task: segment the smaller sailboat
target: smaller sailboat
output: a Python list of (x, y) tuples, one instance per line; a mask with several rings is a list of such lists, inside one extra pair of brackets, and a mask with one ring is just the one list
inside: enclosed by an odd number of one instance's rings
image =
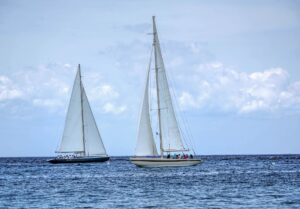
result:
[(130, 161), (134, 164), (140, 167), (158, 167), (181, 166), (193, 166), (201, 163), (201, 159), (196, 159), (192, 154), (188, 155), (189, 151), (183, 143), (181, 134), (172, 103), (170, 91), (159, 42), (155, 21), (155, 17), (153, 17), (153, 46), (155, 66), (156, 99), (157, 103), (158, 123), (158, 130), (157, 135), (159, 135), (160, 147), (160, 158), (158, 155), (152, 129), (151, 123), (149, 101), (151, 94), (149, 90), (149, 85), (152, 55), (151, 51), (150, 63), (148, 68), (145, 88), (142, 103), (142, 107), (140, 115), (137, 142), (135, 153), (135, 157), (130, 158)]
[(59, 154), (56, 158), (48, 160), (48, 162), (56, 164), (59, 163), (76, 163), (99, 162), (104, 162), (110, 159), (107, 154), (103, 143), (95, 120), (84, 88), (82, 83), (80, 65), (78, 65), (78, 70), (75, 78), (67, 114), (65, 124), (63, 135), (61, 142), (56, 152)]

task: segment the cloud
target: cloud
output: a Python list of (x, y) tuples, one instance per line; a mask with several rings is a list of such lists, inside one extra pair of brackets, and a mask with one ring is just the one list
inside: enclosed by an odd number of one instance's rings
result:
[[(299, 84), (290, 80), (290, 76), (287, 70), (279, 67), (259, 71), (245, 72), (230, 66), (226, 66), (221, 62), (216, 61), (213, 55), (209, 52), (205, 43), (193, 42), (189, 42), (167, 41), (162, 44), (162, 50), (171, 88), (175, 89), (180, 109), (192, 111), (209, 111), (219, 113), (228, 113), (247, 114), (260, 112), (271, 113), (290, 112), (300, 112), (299, 108)], [(128, 92), (134, 92), (138, 95), (137, 89), (142, 90), (147, 65), (149, 58), (147, 44), (143, 42), (138, 41), (134, 44), (130, 43), (113, 46), (107, 52), (107, 57), (113, 57), (118, 64), (114, 68), (119, 69), (117, 77), (121, 77), (125, 80), (130, 81), (131, 86), (126, 83), (121, 83), (124, 88), (120, 98), (126, 99), (127, 104), (131, 102), (127, 107), (136, 107), (139, 101), (133, 101), (134, 96), (128, 94)], [(138, 55), (128, 57), (126, 53)], [(126, 76), (121, 72), (126, 68)]]
[(23, 95), (22, 91), (16, 87), (13, 83), (8, 77), (0, 75), (0, 102), (2, 101), (14, 99), (21, 98)]
[(126, 110), (126, 106), (125, 105), (119, 106), (117, 106), (113, 104), (108, 102), (109, 103), (106, 103), (103, 107), (104, 112), (107, 113), (119, 114), (125, 111)]
[(96, 86), (92, 87), (89, 93), (89, 98), (91, 101), (98, 100), (106, 100), (104, 101), (115, 99), (119, 97), (119, 94), (111, 85), (107, 84), (103, 84), (99, 86)]
[[(70, 64), (51, 64), (47, 65), (42, 65), (13, 73), (10, 77), (0, 75), (0, 102), (10, 101), (10, 105), (15, 105), (15, 107), (23, 108), (24, 103), (30, 106), (47, 109), (51, 111), (51, 112), (64, 110), (68, 103), (77, 67)], [(118, 108), (107, 106), (107, 102), (119, 103), (119, 93), (112, 85), (105, 81), (98, 72), (89, 70), (91, 71), (83, 71), (83, 82), (90, 102), (95, 103), (95, 106), (100, 106), (103, 112), (116, 114), (126, 111), (126, 106), (122, 105)], [(17, 99), (22, 100), (22, 106), (19, 101), (12, 102)], [(6, 108), (2, 104), (1, 108)]]
[(69, 64), (67, 63), (63, 65), (65, 68), (69, 68), (73, 67)]
[(60, 107), (58, 106), (62, 107), (65, 105), (59, 100), (57, 99), (34, 99), (33, 101), (33, 105), (39, 107), (53, 108)]
[(286, 111), (284, 110), (294, 109), (300, 105), (300, 81), (294, 82), (290, 82), (288, 72), (281, 68), (273, 68), (262, 71), (252, 72), (251, 73), (243, 72), (225, 66), (219, 62), (212, 62), (214, 63), (201, 64), (188, 76), (186, 78), (189, 82), (185, 89), (181, 91), (179, 98), (179, 103), (182, 109), (198, 109), (202, 108), (211, 109), (215, 111), (228, 112), (232, 111), (242, 114), (257, 112), (261, 111), (266, 112)]
[[(174, 77), (169, 79), (171, 89), (175, 89), (178, 96), (177, 99), (181, 109), (192, 111), (234, 112), (240, 114), (246, 114), (260, 112), (274, 113), (288, 111), (300, 113), (300, 81), (291, 82), (289, 73), (284, 69), (279, 67), (267, 69), (262, 71), (244, 72), (218, 62), (210, 61), (214, 58), (205, 49), (205, 44), (193, 42), (186, 43), (169, 41), (162, 45), (162, 49), (167, 72)], [(149, 61), (149, 46), (143, 42), (139, 42), (131, 47), (132, 43), (111, 46), (105, 55), (109, 63), (118, 63), (110, 66), (109, 71), (88, 69), (82, 70), (83, 83), (94, 111), (104, 113), (119, 114), (128, 111), (135, 112), (140, 100), (138, 96), (142, 91), (147, 65)], [(10, 74), (10, 76), (0, 75), (0, 102), (11, 101), (19, 99), (34, 107), (60, 111), (66, 109), (68, 103), (77, 66), (70, 64), (60, 64), (56, 63), (29, 68)], [(126, 53), (138, 55), (128, 57)], [(182, 51), (186, 52), (183, 57)], [(174, 80), (176, 85), (171, 84)], [(6, 106), (1, 105), (2, 109)]]
[(180, 96), (179, 99), (179, 103), (181, 106), (182, 107), (198, 107), (199, 104), (198, 103), (190, 93), (183, 91)]

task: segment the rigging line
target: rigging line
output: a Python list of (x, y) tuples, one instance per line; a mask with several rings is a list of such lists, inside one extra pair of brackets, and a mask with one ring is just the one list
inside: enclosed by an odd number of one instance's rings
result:
[[(192, 139), (191, 142), (193, 147), (195, 147), (195, 143), (193, 139), (194, 139), (192, 132), (190, 128), (190, 125), (188, 124), (190, 124), (186, 116), (185, 116), (184, 120), (185, 120), (187, 125), (186, 125), (188, 132), (190, 135)], [(193, 149), (194, 154), (196, 154), (194, 150)], [(182, 113), (185, 115), (185, 112)]]
[[(189, 144), (193, 147), (191, 147), (194, 154), (195, 154), (193, 139), (193, 135), (191, 133), (189, 127), (188, 129), (188, 124), (183, 111), (184, 118), (177, 110), (177, 109), (180, 110), (179, 105), (177, 100), (175, 99), (175, 106), (178, 108), (174, 110), (179, 113), (178, 114), (182, 121), (184, 125), (185, 131), (185, 133), (180, 126), (178, 126), (181, 131), (181, 133), (185, 135), (186, 137), (186, 139), (190, 141)], [(166, 76), (169, 77), (171, 82), (172, 86), (175, 86), (175, 82), (172, 76), (166, 70)], [(175, 98), (177, 98), (177, 96), (175, 91), (172, 87), (171, 90), (171, 91), (174, 97)], [(167, 54), (165, 50), (164, 44), (161, 45), (163, 46), (162, 48), (164, 51), (165, 56)], [(185, 144), (186, 142), (187, 146), (188, 144), (184, 137)]]

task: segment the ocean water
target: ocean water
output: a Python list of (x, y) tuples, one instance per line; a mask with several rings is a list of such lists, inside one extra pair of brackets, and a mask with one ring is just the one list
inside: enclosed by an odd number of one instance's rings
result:
[(46, 162), (47, 158), (0, 158), (0, 208), (35, 208), (39, 209), (46, 208), (168, 208), (176, 209), (195, 208), (300, 208), (300, 155), (265, 155), (261, 156), (200, 156), (205, 161), (200, 165), (193, 167), (171, 168), (137, 168), (129, 162), (127, 157), (112, 158), (110, 162), (106, 163), (53, 165)]

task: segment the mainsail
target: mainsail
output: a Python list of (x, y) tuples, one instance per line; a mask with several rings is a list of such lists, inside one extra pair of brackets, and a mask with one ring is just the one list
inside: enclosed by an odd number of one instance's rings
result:
[(79, 65), (73, 87), (66, 119), (65, 126), (62, 139), (59, 147), (57, 152), (62, 153), (80, 153), (84, 156), (107, 155), (99, 132), (93, 115), (82, 83), (81, 78), (80, 65)]
[(159, 100), (160, 118), (161, 127), (162, 149), (164, 151), (184, 151), (185, 149), (181, 137), (173, 106), (168, 83), (164, 64), (161, 52), (157, 31), (154, 16), (153, 19), (154, 44), (155, 62), (156, 62), (157, 84)]
[(58, 152), (84, 152), (83, 134), (82, 129), (83, 124), (81, 109), (82, 109), (81, 96), (81, 87), (80, 70), (78, 70), (75, 79), (69, 104), (68, 110), (66, 118), (64, 130), (62, 139), (59, 147), (57, 151)]

